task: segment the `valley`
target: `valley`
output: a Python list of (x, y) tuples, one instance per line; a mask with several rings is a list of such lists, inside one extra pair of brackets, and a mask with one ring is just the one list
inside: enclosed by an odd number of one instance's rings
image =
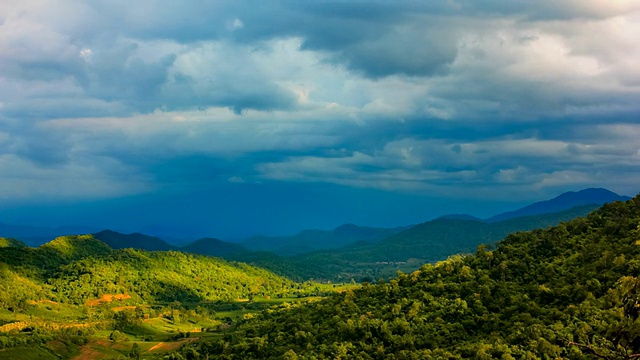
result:
[[(251, 250), (240, 244), (205, 237), (181, 248), (149, 235), (102, 231), (94, 234), (62, 236), (33, 248), (13, 238), (0, 238), (0, 359), (116, 359), (120, 358), (171, 359), (322, 358), (382, 358), (393, 355), (402, 358), (529, 357), (544, 354), (569, 358), (588, 358), (596, 351), (636, 353), (631, 337), (623, 342), (609, 339), (610, 325), (631, 335), (635, 325), (594, 320), (626, 311), (616, 305), (636, 299), (637, 251), (640, 197), (625, 202), (617, 201), (606, 205), (582, 204), (557, 211), (490, 221), (461, 216), (445, 216), (413, 226), (388, 230), (343, 226), (332, 233), (364, 234), (367, 240), (355, 241), (350, 237), (344, 246), (288, 255)], [(520, 327), (551, 330), (521, 333)], [(333, 232), (310, 232), (323, 239)], [(375, 236), (389, 231), (382, 240)], [(622, 303), (611, 300), (622, 295)]]

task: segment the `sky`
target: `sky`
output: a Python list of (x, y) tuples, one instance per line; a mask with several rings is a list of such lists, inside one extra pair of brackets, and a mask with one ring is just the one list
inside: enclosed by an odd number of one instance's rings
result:
[(640, 188), (640, 0), (444, 1), (215, 1), (25, 0), (0, 2), (0, 222), (48, 226), (73, 224), (125, 230), (236, 238), (256, 234), (288, 234), (307, 228), (331, 228), (347, 222), (371, 226), (397, 226), (421, 222), (445, 213), (469, 213), (483, 218), (532, 202), (588, 187), (602, 187), (633, 197)]

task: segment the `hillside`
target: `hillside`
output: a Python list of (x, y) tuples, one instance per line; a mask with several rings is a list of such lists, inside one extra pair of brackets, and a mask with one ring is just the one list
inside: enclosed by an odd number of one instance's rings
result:
[[(167, 353), (199, 339), (221, 339), (231, 325), (251, 317), (259, 311), (275, 304), (311, 301), (349, 286), (338, 287), (316, 283), (297, 283), (266, 270), (217, 258), (174, 251), (145, 251), (130, 248), (115, 250), (90, 235), (60, 237), (37, 248), (21, 246), (0, 246), (0, 359), (83, 359), (140, 358), (141, 352), (146, 359), (164, 358)], [(17, 245), (9, 241), (2, 241), (7, 244)]]
[(0, 287), (4, 294), (2, 300), (4, 306), (14, 306), (30, 301), (49, 300), (59, 302), (82, 304), (91, 299), (95, 299), (107, 294), (128, 294), (139, 301), (148, 303), (158, 301), (203, 301), (230, 300), (256, 295), (284, 294), (295, 291), (294, 282), (269, 271), (241, 263), (235, 263), (215, 258), (172, 251), (148, 251), (129, 249), (114, 250), (91, 235), (59, 237), (37, 248), (0, 247), (0, 268), (4, 273)]
[(263, 296), (276, 294), (290, 288), (293, 283), (289, 280), (266, 270), (239, 263), (233, 263), (214, 258), (172, 251), (164, 252), (149, 252), (130, 249), (116, 250), (108, 256), (100, 257), (92, 257), (73, 262), (62, 267), (48, 282), (55, 288), (61, 289), (59, 297), (71, 300), (76, 303), (83, 303), (91, 299), (99, 298), (104, 294), (129, 294), (133, 298), (145, 303), (178, 301), (185, 302), (214, 301), (219, 300), (230, 301), (255, 295)]
[(364, 286), (360, 289), (333, 295), (321, 302), (263, 312), (259, 318), (244, 323), (231, 335), (222, 340), (201, 342), (196, 349), (202, 354), (228, 359), (270, 358), (359, 358), (420, 359), (427, 358), (526, 359), (543, 358), (590, 359), (629, 359), (640, 357), (640, 314), (637, 309), (640, 302), (640, 245), (640, 195), (629, 202), (608, 204), (584, 218), (576, 219), (551, 228), (508, 235), (493, 252), (480, 245), (474, 255), (453, 257), (433, 265), (425, 265), (411, 274), (403, 274), (387, 283)]
[(59, 258), (63, 261), (69, 261), (76, 260), (91, 256), (100, 256), (108, 254), (113, 251), (108, 245), (90, 235), (79, 235), (75, 236), (62, 236), (40, 246), (39, 248), (41, 252), (53, 258)]
[(176, 249), (158, 237), (148, 236), (140, 233), (124, 234), (109, 230), (104, 230), (93, 235), (95, 238), (105, 243), (114, 249), (132, 248), (137, 249), (152, 251), (160, 250), (161, 251)]
[(305, 230), (295, 235), (278, 237), (258, 236), (247, 239), (240, 243), (248, 249), (255, 251), (266, 251), (285, 256), (297, 255), (319, 250), (323, 250), (336, 249), (356, 243), (373, 243), (398, 233), (406, 228), (405, 227), (393, 228), (380, 228), (366, 227), (350, 224), (346, 224), (329, 231), (321, 230)]

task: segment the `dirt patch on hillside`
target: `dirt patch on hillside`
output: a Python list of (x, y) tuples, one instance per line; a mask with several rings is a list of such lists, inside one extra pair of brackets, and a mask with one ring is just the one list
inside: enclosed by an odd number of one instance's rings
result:
[(130, 349), (133, 344), (128, 342), (122, 343), (115, 343), (110, 341), (104, 340), (95, 340), (90, 342), (86, 345), (81, 347), (81, 353), (71, 359), (76, 360), (82, 360), (86, 359), (90, 360), (105, 359), (113, 359), (117, 353), (114, 354), (113, 350), (121, 350), (119, 351)]
[(183, 339), (183, 340), (172, 342), (161, 342), (154, 346), (150, 348), (147, 352), (161, 352), (159, 351), (165, 352), (174, 351), (180, 348), (182, 345), (187, 344), (191, 342), (199, 340), (198, 336), (193, 338)]
[(87, 301), (87, 305), (90, 306), (98, 306), (104, 303), (110, 303), (114, 301), (120, 301), (132, 298), (129, 294), (104, 294), (101, 298)]
[(80, 354), (73, 358), (71, 359), (85, 360), (102, 359), (107, 357), (109, 355), (103, 354), (100, 350), (90, 346), (86, 345), (81, 348), (81, 350)]
[(119, 307), (114, 307), (110, 309), (113, 311), (132, 310), (134, 310), (139, 306), (121, 306)]

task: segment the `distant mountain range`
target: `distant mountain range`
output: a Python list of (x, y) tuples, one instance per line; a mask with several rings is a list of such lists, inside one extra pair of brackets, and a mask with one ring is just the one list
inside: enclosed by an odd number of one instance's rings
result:
[(213, 238), (203, 238), (181, 247), (171, 245), (161, 238), (140, 233), (124, 234), (109, 230), (97, 231), (86, 227), (64, 227), (52, 228), (8, 225), (0, 223), (0, 236), (19, 239), (27, 245), (36, 246), (57, 236), (93, 232), (95, 237), (115, 249), (132, 247), (147, 250), (175, 250), (256, 262), (265, 259), (272, 263), (280, 261), (278, 257), (268, 256), (262, 252), (268, 252), (282, 256), (295, 256), (299, 259), (314, 258), (319, 256), (352, 258), (361, 261), (403, 261), (410, 257), (432, 260), (460, 251), (472, 251), (479, 243), (492, 243), (500, 239), (510, 232), (553, 225), (583, 215), (605, 203), (619, 200), (624, 201), (630, 199), (605, 189), (592, 188), (574, 192), (568, 192), (549, 200), (537, 202), (517, 210), (496, 215), (484, 220), (465, 214), (445, 215), (437, 219), (413, 226), (390, 228), (377, 228), (346, 224), (331, 230), (305, 230), (292, 236), (255, 236), (236, 244)]
[(502, 213), (485, 220), (489, 222), (496, 222), (519, 217), (553, 213), (563, 211), (577, 206), (586, 205), (601, 205), (616, 201), (626, 201), (632, 198), (626, 196), (622, 196), (603, 188), (590, 188), (575, 192), (567, 192), (549, 200), (537, 202), (514, 211)]

